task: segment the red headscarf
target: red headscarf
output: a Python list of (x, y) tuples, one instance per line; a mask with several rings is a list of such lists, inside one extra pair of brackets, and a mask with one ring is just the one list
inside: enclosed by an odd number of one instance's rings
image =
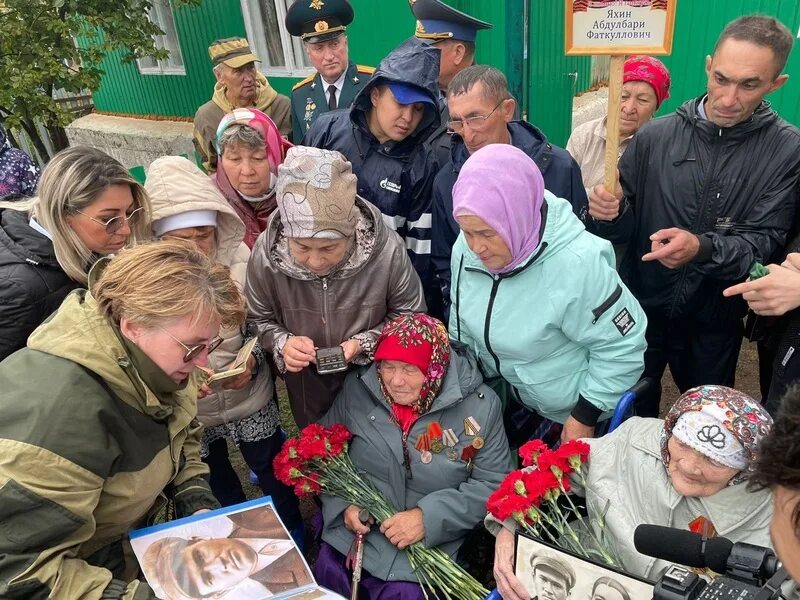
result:
[(644, 55), (634, 55), (625, 60), (623, 70), (623, 84), (632, 81), (643, 81), (651, 85), (655, 93), (657, 100), (657, 108), (661, 105), (663, 101), (669, 98), (670, 78), (669, 72), (663, 63), (659, 59)]
[[(421, 370), (425, 377), (425, 381), (422, 387), (419, 400), (413, 405), (413, 412), (417, 415), (426, 413), (440, 390), (449, 364), (450, 354), (450, 344), (446, 328), (441, 321), (422, 313), (406, 313), (389, 322), (384, 328), (377, 342), (374, 360), (378, 362), (384, 360), (397, 360), (416, 366)], [(381, 388), (386, 399), (391, 405), (395, 406), (382, 380)]]

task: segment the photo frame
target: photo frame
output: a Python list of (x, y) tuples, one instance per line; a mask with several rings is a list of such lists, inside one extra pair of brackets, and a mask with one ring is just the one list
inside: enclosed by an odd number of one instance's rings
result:
[(565, 0), (565, 54), (570, 55), (627, 55), (634, 54), (665, 55), (671, 53), (677, 0)]
[[(577, 555), (533, 537), (518, 530), (515, 536), (515, 559), (514, 570), (517, 577), (527, 589), (532, 599), (555, 598), (555, 600), (577, 599), (596, 600), (652, 600), (653, 596), (654, 583), (622, 571)], [(548, 587), (548, 591), (537, 590), (537, 586)]]
[(317, 585), (308, 564), (277, 513), (269, 496), (134, 531), (129, 534), (131, 545), (146, 579), (157, 597), (166, 600), (212, 597), (227, 600), (261, 600), (265, 598), (291, 598), (295, 600), (345, 600), (341, 596)]

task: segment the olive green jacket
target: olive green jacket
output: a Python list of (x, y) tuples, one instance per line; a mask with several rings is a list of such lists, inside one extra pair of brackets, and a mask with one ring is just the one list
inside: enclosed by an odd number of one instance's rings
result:
[(205, 481), (209, 470), (199, 459), (200, 426), (196, 418), (196, 381), (181, 389), (130, 343), (123, 344), (120, 334), (100, 315), (96, 301), (83, 289), (69, 294), (58, 311), (29, 337), (28, 346), (0, 362), (0, 598), (112, 599), (155, 599), (148, 585), (127, 579), (137, 569), (125, 566), (121, 544), (128, 531), (141, 525), (165, 502), (164, 489), (173, 488), (177, 516), (219, 506)]

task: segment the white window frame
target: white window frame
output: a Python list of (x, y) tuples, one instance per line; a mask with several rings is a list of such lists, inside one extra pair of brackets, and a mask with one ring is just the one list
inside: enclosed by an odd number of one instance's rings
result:
[[(142, 66), (142, 59), (137, 60), (138, 69), (141, 75), (175, 75), (186, 76), (185, 62), (182, 53), (180, 41), (175, 23), (174, 9), (170, 0), (154, 0), (148, 15), (148, 19), (166, 33), (165, 35), (155, 35), (155, 46), (159, 49), (166, 49), (170, 50), (170, 55), (168, 59), (157, 61), (155, 66)], [(170, 33), (165, 25), (157, 16), (159, 8), (164, 8), (170, 11), (172, 24), (174, 30), (175, 48), (171, 50), (165, 40)], [(180, 59), (181, 66), (177, 66), (171, 63), (177, 55)], [(154, 20), (154, 12), (156, 17)]]
[[(302, 41), (298, 38), (291, 36), (285, 26), (285, 19), (288, 5), (293, 0), (262, 0), (265, 2), (273, 2), (275, 7), (278, 21), (282, 52), (284, 57), (285, 66), (271, 66), (265, 61), (260, 63), (260, 69), (265, 75), (275, 77), (305, 77), (315, 72), (314, 68), (303, 65), (302, 57), (305, 53)], [(266, 32), (260, 16), (261, 7), (257, 6), (254, 10), (253, 5), (261, 0), (240, 0), (247, 38), (255, 55), (260, 58), (265, 58), (269, 56), (266, 42)]]

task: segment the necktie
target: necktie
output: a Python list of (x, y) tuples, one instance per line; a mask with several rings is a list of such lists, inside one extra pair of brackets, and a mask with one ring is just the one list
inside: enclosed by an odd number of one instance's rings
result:
[(332, 84), (328, 88), (329, 97), (328, 100), (328, 110), (334, 110), (337, 108), (336, 93), (336, 86)]

